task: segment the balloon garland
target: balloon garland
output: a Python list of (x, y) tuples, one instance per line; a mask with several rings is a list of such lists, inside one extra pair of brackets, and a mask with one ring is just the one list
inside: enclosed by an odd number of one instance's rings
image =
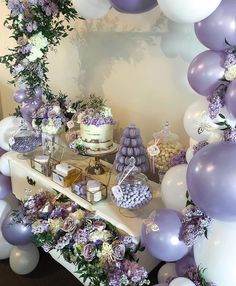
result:
[[(235, 280), (234, 261), (230, 264), (218, 264), (218, 256), (212, 261), (209, 257), (218, 253), (223, 262), (225, 254), (234, 249), (235, 231), (233, 231), (236, 217), (235, 204), (235, 176), (233, 171), (236, 167), (234, 159), (236, 136), (235, 122), (236, 112), (236, 19), (236, 0), (198, 0), (194, 1), (182, 0), (160, 0), (134, 0), (130, 1), (116, 0), (72, 0), (81, 18), (92, 19), (102, 17), (109, 11), (111, 7), (120, 12), (133, 14), (145, 12), (158, 5), (165, 15), (174, 21), (182, 23), (194, 23), (195, 33), (200, 42), (210, 49), (198, 55), (191, 63), (188, 70), (188, 80), (191, 87), (203, 97), (188, 108), (185, 114), (185, 128), (188, 135), (199, 142), (192, 155), (193, 159), (189, 158), (186, 179), (188, 192), (186, 200), (189, 207), (183, 217), (179, 211), (180, 206), (176, 206), (177, 210), (170, 209), (158, 210), (150, 215), (143, 225), (142, 232), (142, 239), (147, 248), (153, 256), (166, 261), (184, 260), (183, 265), (176, 268), (177, 276), (187, 264), (188, 273), (187, 278), (180, 277), (169, 280), (171, 286), (186, 285), (216, 285), (205, 280), (214, 282), (218, 286), (233, 285)], [(12, 13), (5, 23), (13, 30), (13, 35), (17, 42), (18, 46), (12, 50), (10, 54), (0, 58), (0, 62), (5, 64), (10, 70), (13, 77), (12, 83), (20, 87), (14, 96), (15, 101), (22, 104), (21, 111), (30, 116), (42, 103), (43, 93), (49, 101), (54, 97), (47, 83), (47, 65), (46, 54), (50, 47), (57, 45), (71, 28), (58, 19), (62, 14), (67, 21), (76, 18), (76, 12), (69, 0), (65, 0), (62, 5), (59, 1), (28, 1), (27, 4), (17, 0), (8, 0), (7, 4)], [(187, 260), (188, 245), (194, 245), (194, 255), (196, 263), (206, 269), (204, 275), (192, 262), (192, 256)], [(211, 222), (212, 227), (209, 231), (208, 241), (203, 235)], [(182, 224), (186, 226), (182, 241), (179, 236)], [(166, 195), (166, 205), (170, 204), (169, 200)], [(176, 171), (172, 169), (174, 177)], [(164, 244), (162, 237), (166, 237)], [(208, 144), (213, 142), (218, 144)]]

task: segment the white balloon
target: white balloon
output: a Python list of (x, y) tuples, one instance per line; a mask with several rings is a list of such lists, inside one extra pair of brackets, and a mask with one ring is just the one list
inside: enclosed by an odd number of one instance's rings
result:
[(10, 253), (10, 257), (9, 261), (11, 269), (16, 273), (22, 275), (28, 274), (34, 270), (38, 264), (39, 260), (39, 252), (37, 248), (34, 244), (31, 243), (26, 245), (20, 246), (14, 246), (11, 251)]
[(107, 0), (72, 0), (74, 7), (77, 11), (78, 12), (80, 17), (82, 17), (86, 19), (95, 19), (104, 17), (107, 13), (110, 10), (111, 6), (110, 2)]
[(9, 258), (10, 253), (13, 247), (13, 245), (9, 244), (4, 238), (1, 232), (0, 233), (0, 260), (6, 259)]
[(208, 111), (208, 103), (206, 99), (204, 98), (200, 98), (200, 99), (194, 102), (189, 106), (185, 112), (184, 117), (184, 126), (185, 130), (189, 136), (193, 139), (197, 141), (209, 140), (210, 137), (214, 137), (214, 135), (219, 134), (223, 134), (223, 131), (220, 131), (218, 126), (210, 119)]
[(0, 158), (0, 171), (3, 175), (8, 176), (10, 176), (10, 166), (9, 161), (7, 157), (8, 156), (8, 152), (6, 153), (4, 153)]
[(171, 281), (172, 282), (168, 285), (171, 286), (195, 286), (197, 285), (193, 283), (190, 279), (182, 277), (179, 277), (175, 279)]
[(209, 15), (215, 11), (215, 10), (219, 5), (221, 1), (222, 0), (191, 0), (193, 1), (187, 0), (158, 0), (159, 7), (166, 16), (175, 22), (182, 23), (194, 23), (202, 20), (209, 16)]
[(186, 152), (186, 159), (187, 163), (189, 163), (193, 157), (193, 148), (191, 147), (189, 147)]
[(158, 277), (158, 282), (161, 283), (166, 283), (168, 279), (171, 279), (177, 276), (175, 269), (175, 263), (167, 263), (165, 264), (159, 269), (157, 279)]
[(202, 269), (206, 269), (204, 272), (204, 276), (207, 281), (214, 283), (218, 286), (235, 285), (236, 277), (236, 243), (235, 245), (236, 237), (236, 222), (225, 222), (213, 220), (208, 230), (207, 238), (203, 236), (197, 240), (194, 246), (194, 255), (197, 266), (198, 264)]
[(187, 199), (186, 196), (187, 187), (186, 182), (186, 174), (188, 165), (186, 164), (182, 164), (173, 167), (168, 170), (164, 176), (161, 185), (161, 197), (163, 202), (167, 208), (169, 208), (173, 209), (177, 211), (182, 211), (184, 208), (186, 204)]
[(0, 121), (0, 147), (5, 150), (8, 151), (10, 150), (9, 145), (9, 141), (10, 137), (14, 136), (14, 135), (17, 131), (19, 129), (22, 118), (13, 116), (9, 116)]

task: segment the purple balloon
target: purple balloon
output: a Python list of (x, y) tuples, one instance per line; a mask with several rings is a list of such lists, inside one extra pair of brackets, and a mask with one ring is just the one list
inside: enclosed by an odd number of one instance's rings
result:
[(32, 105), (36, 107), (36, 109), (38, 109), (42, 106), (43, 102), (41, 99), (37, 98), (32, 102)]
[(225, 95), (224, 98), (225, 105), (228, 111), (235, 117), (236, 117), (236, 79), (229, 84)]
[(26, 121), (30, 123), (32, 122), (32, 114), (37, 110), (37, 106), (36, 105), (33, 101), (34, 100), (29, 100), (25, 101), (23, 106), (21, 108), (21, 112), (22, 116), (24, 119)]
[(110, 0), (112, 7), (116, 9), (118, 11), (122, 13), (126, 13), (135, 14), (146, 12), (152, 9), (157, 6), (157, 0)]
[(213, 218), (224, 221), (236, 221), (236, 159), (236, 144), (232, 142), (221, 142), (216, 144), (210, 144), (204, 147), (199, 151), (195, 155), (189, 163), (187, 171), (187, 186), (191, 197), (194, 203), (204, 212)]
[(12, 192), (11, 179), (9, 176), (6, 176), (0, 173), (0, 200), (4, 199)]
[(21, 103), (26, 99), (27, 95), (26, 91), (25, 89), (21, 89), (17, 91), (16, 92), (14, 96), (14, 100), (18, 103)]
[(43, 92), (41, 87), (39, 86), (37, 86), (34, 91), (35, 93), (35, 97), (39, 99), (41, 99)]
[(201, 53), (193, 59), (189, 67), (188, 72), (188, 80), (191, 87), (198, 93), (204, 96), (211, 95), (219, 84), (219, 80), (223, 78), (225, 71), (224, 65), (226, 54), (222, 52), (217, 52), (208, 50)]
[(1, 229), (2, 230), (2, 234), (6, 241), (13, 245), (24, 245), (30, 243), (32, 240), (33, 236), (31, 232), (31, 228), (30, 226), (26, 226), (21, 223), (16, 223), (15, 218), (14, 212), (10, 212), (3, 221)]
[(236, 45), (236, 0), (223, 0), (215, 11), (209, 16), (203, 20), (195, 24), (195, 32), (197, 37), (201, 43), (207, 47), (212, 50), (219, 51), (223, 51), (229, 47), (225, 42), (225, 38), (232, 46)]
[(185, 276), (187, 272), (190, 267), (196, 267), (196, 264), (193, 256), (191, 255), (187, 255), (180, 259), (181, 260), (176, 261), (175, 267), (177, 275), (180, 277), (185, 277)]
[(180, 259), (188, 253), (188, 247), (184, 243), (184, 242), (179, 240), (179, 236), (182, 225), (181, 220), (182, 216), (181, 213), (171, 209), (158, 209), (152, 213), (147, 220), (143, 223), (141, 235), (142, 241), (145, 246), (151, 255), (161, 260), (170, 262), (175, 261)]

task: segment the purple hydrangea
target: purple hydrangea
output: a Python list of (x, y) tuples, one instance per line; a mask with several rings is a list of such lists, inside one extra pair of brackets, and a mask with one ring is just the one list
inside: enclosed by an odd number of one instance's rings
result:
[(83, 229), (78, 229), (74, 235), (73, 236), (74, 240), (76, 244), (87, 244), (89, 240), (89, 232), (87, 230)]
[(68, 211), (65, 209), (59, 206), (60, 207), (56, 207), (52, 212), (50, 216), (51, 219), (64, 218), (66, 218), (68, 215)]
[[(202, 279), (200, 275), (199, 270), (198, 268), (194, 266), (190, 266), (187, 271), (186, 273), (186, 277), (192, 281), (196, 286), (202, 286)], [(217, 285), (211, 282), (206, 282), (206, 286), (215, 286)]]
[(22, 2), (18, 0), (8, 0), (8, 9), (11, 10), (11, 16), (14, 17), (15, 17), (23, 13), (24, 11), (24, 7)]
[(49, 224), (48, 221), (42, 221), (42, 222), (37, 224), (33, 224), (32, 227), (31, 232), (36, 235), (38, 234), (42, 234), (43, 233), (48, 232), (49, 228)]
[(226, 129), (224, 132), (224, 140), (227, 141), (233, 142), (236, 143), (236, 129)]
[(57, 250), (61, 250), (65, 247), (69, 245), (73, 237), (71, 233), (66, 233), (64, 236), (60, 237), (55, 246), (56, 251)]
[(203, 213), (200, 209), (193, 205), (189, 205), (185, 210), (184, 216), (182, 220), (182, 229), (180, 235), (180, 239), (183, 240), (186, 245), (190, 247), (194, 244), (198, 237), (204, 235), (207, 229), (207, 228), (210, 224), (212, 219), (207, 215)]
[(187, 163), (186, 158), (186, 152), (185, 150), (181, 150), (178, 154), (174, 155), (170, 160), (170, 166), (173, 167), (177, 165), (184, 164), (186, 164)]
[(224, 64), (224, 67), (227, 69), (236, 64), (236, 58), (235, 54), (232, 53), (232, 50), (229, 50), (226, 56)]
[(204, 140), (199, 142), (193, 146), (193, 155), (194, 155), (200, 150), (204, 147), (208, 145), (209, 143), (206, 141)]
[(207, 101), (208, 99), (209, 103), (208, 109), (210, 118), (212, 119), (216, 118), (219, 113), (221, 108), (224, 107), (225, 103), (224, 102), (224, 96), (225, 94), (229, 83), (227, 82), (221, 82), (221, 84), (214, 90), (213, 94), (208, 96)]

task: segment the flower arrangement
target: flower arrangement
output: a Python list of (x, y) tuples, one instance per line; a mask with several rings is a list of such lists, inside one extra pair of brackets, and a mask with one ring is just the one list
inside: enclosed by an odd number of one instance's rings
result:
[[(72, 2), (69, 0), (28, 0), (24, 1), (20, 0), (6, 0), (6, 4), (10, 11), (9, 17), (5, 20), (5, 24), (12, 32), (12, 37), (16, 40), (17, 44), (14, 48), (9, 49), (9, 54), (0, 57), (0, 63), (7, 65), (13, 78), (10, 83), (18, 87), (21, 95), (14, 99), (19, 103), (23, 103), (26, 99), (41, 97), (43, 93), (50, 102), (54, 97), (48, 83), (48, 79), (47, 74), (48, 70), (47, 65), (48, 65), (47, 54), (50, 49), (54, 49), (59, 44), (61, 39), (67, 36), (72, 29), (69, 24), (64, 24), (77, 17), (77, 12), (72, 6)], [(18, 107), (18, 114), (20, 110)]]
[(133, 285), (140, 285), (149, 284), (147, 277), (147, 271), (135, 261), (135, 253), (141, 248), (133, 241), (132, 237), (120, 235), (117, 229), (109, 223), (103, 220), (94, 213), (84, 210), (66, 197), (47, 191), (42, 191), (33, 196), (29, 196), (27, 200), (23, 203), (20, 213), (14, 215), (21, 223), (31, 226), (35, 244), (41, 247), (47, 252), (53, 249), (58, 250), (68, 262), (74, 263), (77, 267), (79, 275), (85, 281), (89, 278), (90, 284), (95, 286), (106, 285), (114, 286)]
[(111, 109), (106, 106), (106, 103), (104, 99), (100, 97), (98, 97), (93, 94), (86, 98), (85, 98), (83, 107), (82, 108), (78, 110), (78, 118), (77, 116), (78, 123), (81, 123), (87, 125), (94, 125), (98, 127), (102, 125), (108, 124), (111, 125), (115, 125), (116, 123), (112, 116)]

